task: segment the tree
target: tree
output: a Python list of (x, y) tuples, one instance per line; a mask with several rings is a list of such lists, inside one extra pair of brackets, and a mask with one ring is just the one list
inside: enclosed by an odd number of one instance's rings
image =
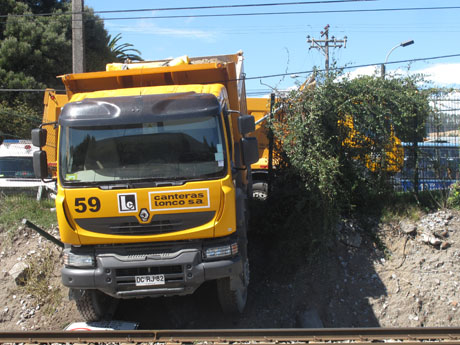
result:
[[(10, 16), (0, 19), (0, 89), (41, 89), (48, 88), (63, 89), (62, 83), (56, 76), (72, 72), (72, 41), (71, 0), (0, 0), (0, 14), (14, 14), (20, 16)], [(92, 9), (86, 8), (84, 17), (86, 66), (88, 71), (104, 70), (106, 63), (116, 61), (116, 56), (109, 47), (110, 37), (105, 29), (102, 21), (95, 15)], [(35, 92), (1, 92), (0, 97), (0, 110), (6, 106), (9, 112), (16, 107), (24, 107), (33, 111), (32, 118), (42, 112), (42, 94)], [(50, 13), (54, 15), (34, 15)]]
[(11, 137), (16, 138), (26, 138), (30, 137), (31, 130), (37, 127), (42, 122), (41, 115), (37, 114), (34, 109), (31, 108), (24, 104), (17, 104), (14, 106), (10, 106), (5, 102), (0, 104), (0, 140)]
[(117, 61), (122, 62), (128, 59), (132, 61), (144, 61), (140, 56), (141, 52), (138, 50), (133, 48), (132, 49), (133, 45), (129, 43), (124, 43), (120, 44), (119, 42), (122, 37), (120, 33), (113, 37), (109, 36), (110, 40), (109, 45), (108, 45), (112, 53)]
[[(56, 76), (68, 73), (72, 70), (71, 15), (62, 13), (70, 11), (70, 3), (58, 2), (58, 9), (52, 12), (56, 15), (50, 16), (26, 17), (8, 17), (3, 33), (4, 37), (0, 44), (0, 69), (14, 73), (20, 73), (33, 78), (36, 82), (48, 87), (62, 87)], [(101, 21), (93, 13), (91, 9), (85, 15), (85, 40), (88, 62), (87, 66), (89, 71), (104, 69), (106, 63), (111, 61), (114, 57), (108, 47), (109, 37)], [(22, 8), (23, 14), (31, 14), (30, 9), (23, 3), (17, 2), (17, 12)]]
[(72, 0), (21, 0), (26, 4), (27, 4), (33, 14), (46, 14), (51, 13), (58, 10), (66, 11), (70, 3), (71, 5)]

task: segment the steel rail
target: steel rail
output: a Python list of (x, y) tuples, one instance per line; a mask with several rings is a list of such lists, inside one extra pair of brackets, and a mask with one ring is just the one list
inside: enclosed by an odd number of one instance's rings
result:
[(361, 344), (369, 344), (375, 341), (409, 341), (402, 344), (438, 343), (446, 344), (460, 344), (460, 327), (441, 327), (437, 328), (335, 328), (313, 329), (225, 329), (203, 330), (149, 330), (119, 331), (69, 331), (49, 332), (45, 331), (11, 332), (0, 332), (0, 344), (23, 343), (31, 344), (56, 343), (118, 343), (166, 343), (170, 344), (197, 343), (239, 344), (251, 342), (257, 344), (273, 344), (297, 342), (301, 343), (322, 342), (332, 341), (336, 342), (345, 341), (355, 341)]

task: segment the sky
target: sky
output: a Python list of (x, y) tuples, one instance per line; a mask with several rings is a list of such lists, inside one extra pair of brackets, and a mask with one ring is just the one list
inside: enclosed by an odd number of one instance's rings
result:
[[(354, 68), (353, 66), (377, 64), (377, 73), (391, 50), (397, 46), (388, 57), (387, 73), (423, 73), (433, 86), (460, 88), (460, 0), (378, 0), (374, 1), (300, 0), (186, 0), (153, 1), (147, 0), (85, 0), (84, 4), (98, 11), (146, 9), (148, 11), (136, 12), (96, 13), (104, 19), (105, 27), (112, 36), (121, 33), (123, 42), (130, 43), (141, 52), (143, 60), (156, 60), (187, 55), (191, 57), (230, 54), (243, 50), (245, 59), (244, 66), (247, 79), (246, 86), (249, 95), (261, 95), (273, 89), (282, 90), (304, 81), (314, 67), (324, 68), (325, 62), (324, 54), (318, 49), (311, 48), (306, 36), (319, 40), (325, 26), (329, 25), (329, 37), (335, 36), (340, 41), (347, 35), (346, 47), (330, 49), (330, 59), (340, 67), (347, 66), (351, 76), (376, 73), (376, 66)], [(244, 4), (284, 4), (271, 6), (170, 10), (161, 10), (167, 8), (237, 5)], [(219, 15), (224, 14), (245, 14), (239, 15), (212, 17), (189, 17), (193, 15)], [(414, 40), (414, 44), (404, 47), (398, 45), (407, 40)], [(422, 59), (458, 54), (454, 57), (426, 60)], [(157, 18), (161, 16), (186, 16), (181, 18)], [(288, 75), (266, 78), (258, 78), (278, 74)], [(406, 60), (421, 60), (412, 62), (392, 63)], [(272, 13), (276, 14), (249, 15), (255, 13)], [(286, 15), (279, 12), (291, 12)]]

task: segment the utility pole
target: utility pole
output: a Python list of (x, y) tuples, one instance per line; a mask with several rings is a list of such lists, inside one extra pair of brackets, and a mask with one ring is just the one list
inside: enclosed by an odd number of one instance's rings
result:
[(72, 57), (73, 73), (81, 73), (85, 72), (85, 63), (84, 36), (83, 12), (84, 10), (84, 0), (72, 0)]
[(329, 40), (329, 28), (330, 28), (329, 24), (325, 26), (324, 31), (320, 32), (322, 39), (318, 39), (311, 38), (308, 34), (307, 38), (307, 42), (311, 44), (310, 45), (309, 50), (313, 48), (320, 50), (325, 56), (325, 65), (326, 73), (329, 74), (329, 48), (342, 48), (340, 47), (346, 48), (347, 36), (340, 40), (332, 36)]

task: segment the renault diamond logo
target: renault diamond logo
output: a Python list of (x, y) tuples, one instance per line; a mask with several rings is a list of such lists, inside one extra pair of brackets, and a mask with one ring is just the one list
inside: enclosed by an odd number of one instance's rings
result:
[(146, 222), (149, 218), (150, 215), (148, 211), (146, 211), (148, 210), (144, 208), (142, 209), (141, 210), (139, 214), (140, 219), (144, 222)]

